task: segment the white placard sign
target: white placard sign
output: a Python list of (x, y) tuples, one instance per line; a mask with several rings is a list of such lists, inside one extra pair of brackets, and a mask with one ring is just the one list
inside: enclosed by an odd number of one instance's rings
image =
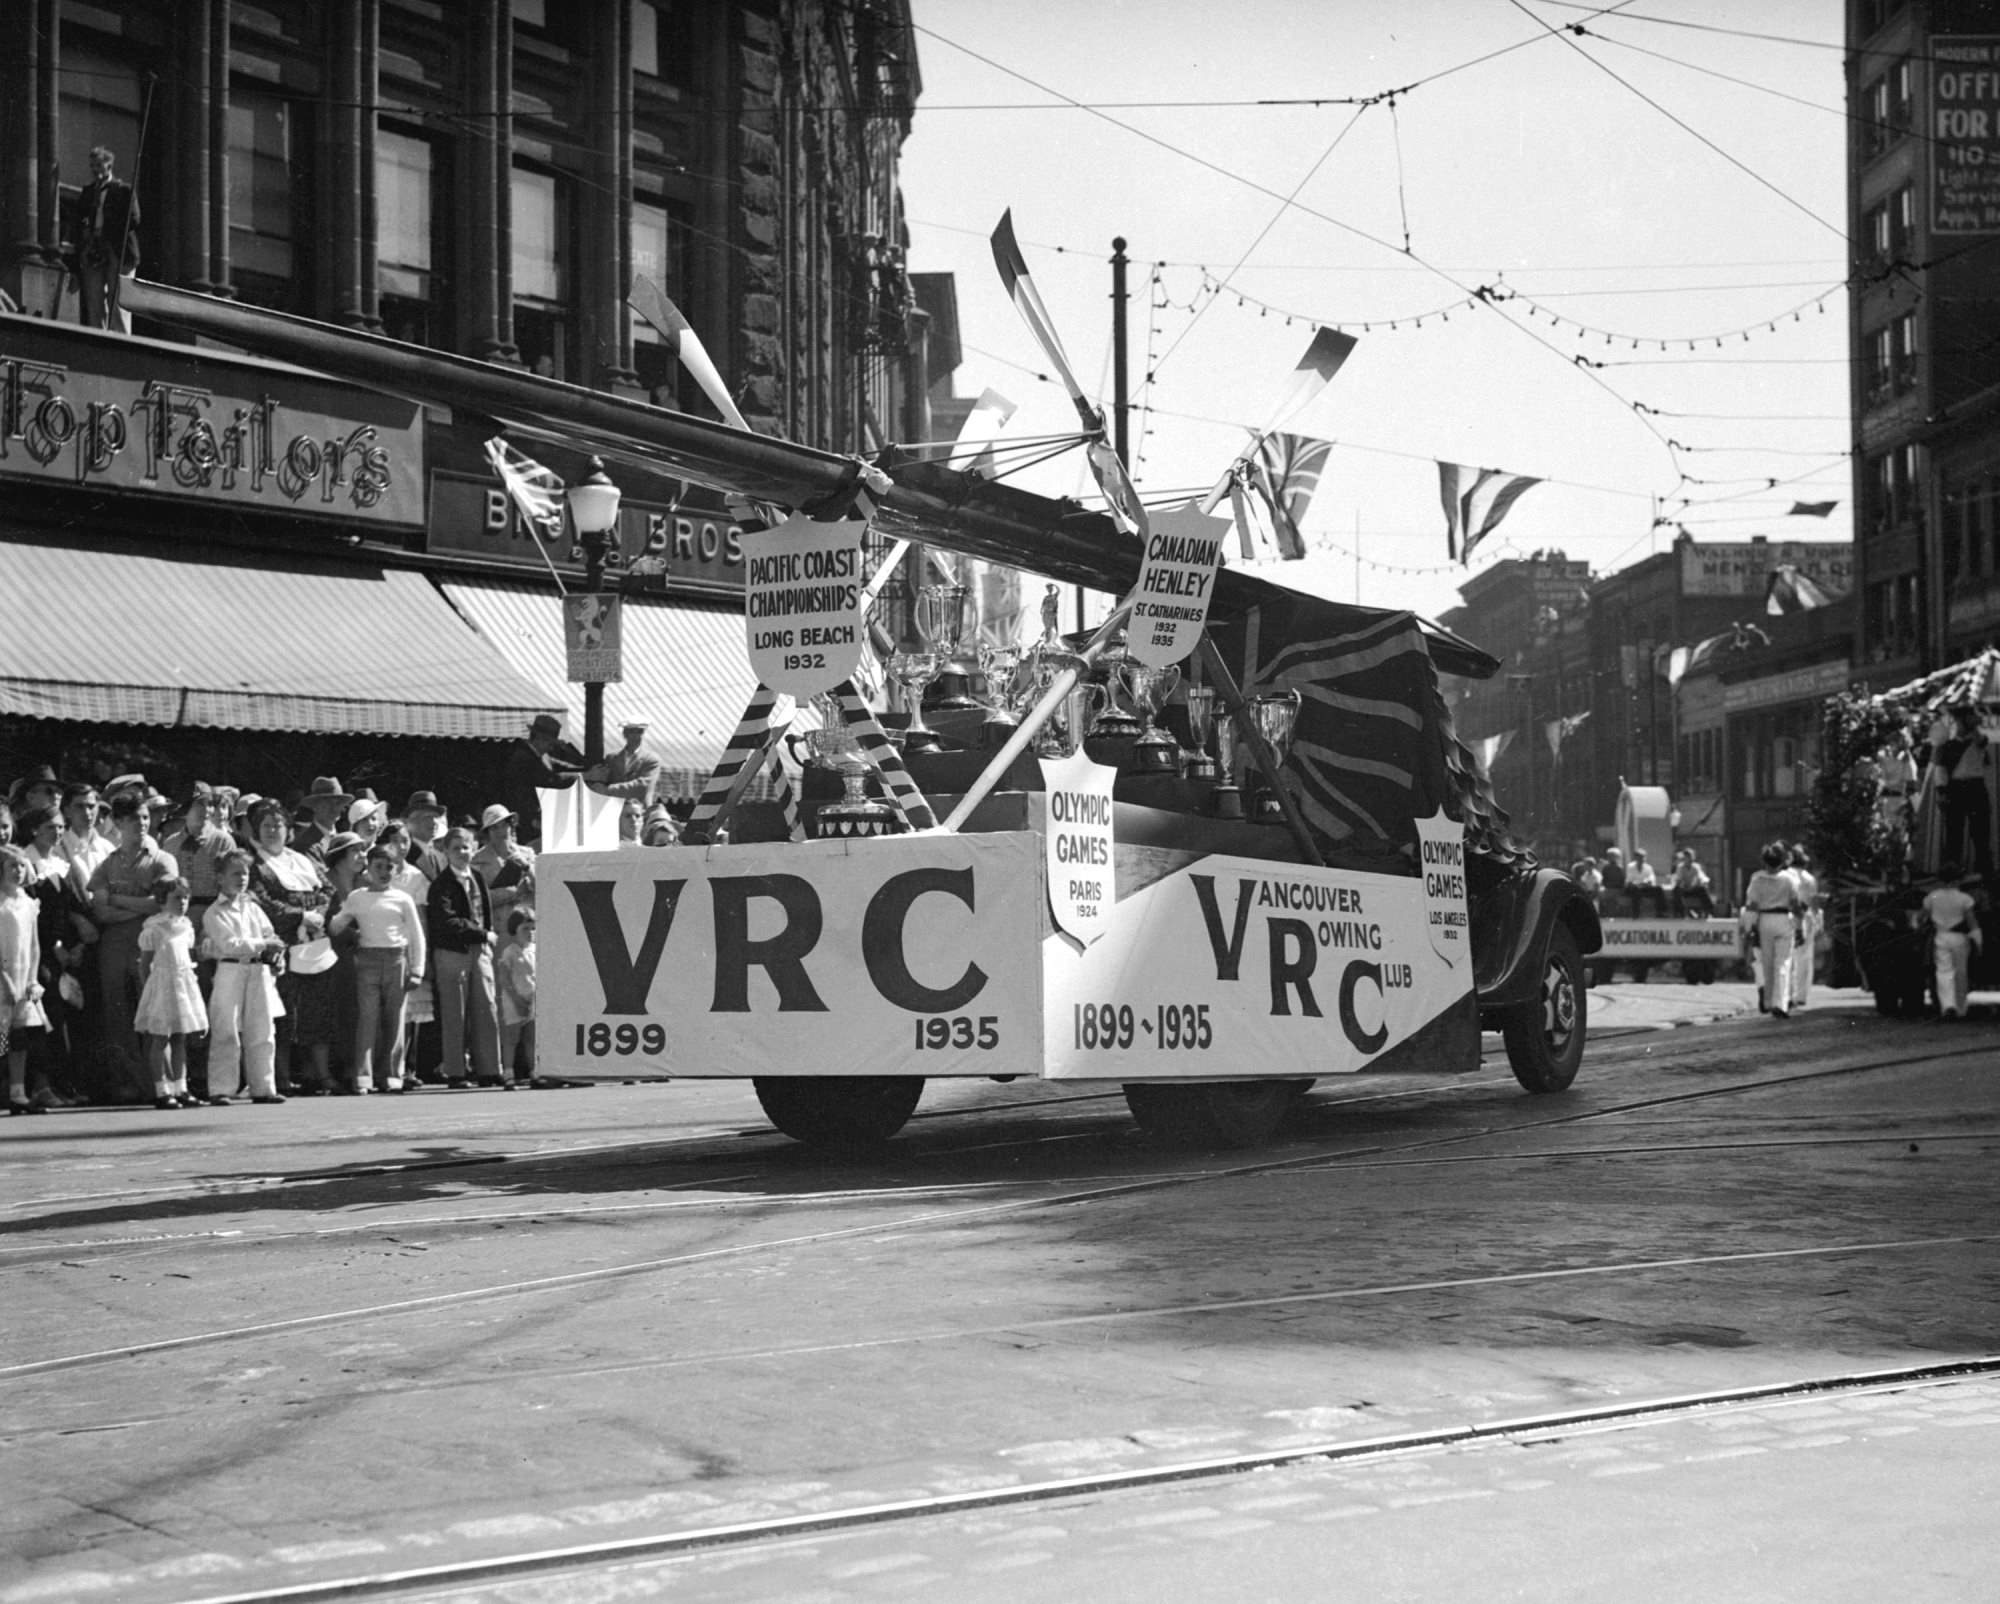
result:
[(814, 841), (549, 854), (538, 864), (539, 964), (537, 1067), (544, 1073), (614, 1074), (643, 1068), (676, 1076), (743, 1077), (779, 1074), (1033, 1075), (1038, 1069), (1042, 1032), (1038, 947), (1044, 925), (1037, 839), (1026, 831), (901, 837), (888, 842)]
[(1128, 892), (1116, 905), (1105, 937), (1079, 955), (1057, 935), (1044, 938), (1044, 1075), (1054, 1079), (1191, 1079), (1312, 1077), (1360, 1071), (1398, 1054), (1471, 996), (1471, 965), (1447, 962), (1423, 933), (1429, 901), (1421, 878), (1212, 855)]
[(1117, 768), (1096, 763), (1081, 751), (1067, 758), (1041, 760), (1047, 808), (1046, 867), (1050, 908), (1057, 927), (1087, 947), (1103, 935), (1115, 904), (1113, 792)]
[(1425, 893), (1425, 921), (1432, 948), (1449, 964), (1456, 966), (1469, 955), (1469, 924), (1467, 903), (1464, 825), (1450, 818), (1441, 807), (1433, 817), (1416, 819), (1421, 870)]
[(746, 579), (746, 627), (749, 664), (759, 681), (769, 688), (801, 699), (830, 690), (852, 676), (859, 664), (863, 637), (861, 541), (868, 525), (860, 520), (817, 522), (796, 513), (776, 528), (743, 534), (742, 542)]
[(1153, 514), (1138, 582), (1130, 596), (1135, 606), (1127, 637), (1129, 656), (1152, 668), (1179, 662), (1197, 647), (1206, 620), (1224, 539), (1232, 527), (1229, 520), (1205, 515), (1192, 503)]

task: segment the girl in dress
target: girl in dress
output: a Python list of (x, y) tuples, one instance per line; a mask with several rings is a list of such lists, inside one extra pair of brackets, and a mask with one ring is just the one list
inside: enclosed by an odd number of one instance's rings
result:
[(201, 1100), (188, 1093), (186, 1036), (207, 1031), (208, 1019), (193, 961), (196, 932), (188, 916), (189, 886), (177, 877), (157, 881), (152, 892), (159, 910), (145, 921), (136, 940), (144, 979), (134, 1018), (135, 1029), (142, 1035), (153, 1080), (156, 1109), (200, 1107)]
[(43, 990), (39, 977), (38, 903), (23, 890), (29, 871), (29, 858), (19, 847), (0, 845), (0, 1051), (7, 1059), (9, 1115), (45, 1114), (44, 1106), (30, 1100), (27, 1085), (28, 1041), (47, 1021), (40, 1002)]
[[(496, 966), (499, 1019), (500, 1064), (503, 1080), (512, 1079), (515, 1084), (526, 1084), (533, 1075), (535, 1044), (534, 1008), (536, 985), (535, 943), (536, 913), (532, 906), (515, 908), (506, 918), (510, 944), (500, 953)], [(519, 1069), (516, 1055), (525, 1047), (527, 1069)]]

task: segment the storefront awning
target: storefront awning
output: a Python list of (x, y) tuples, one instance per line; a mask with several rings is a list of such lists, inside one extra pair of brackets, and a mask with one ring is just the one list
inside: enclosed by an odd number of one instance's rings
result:
[(458, 616), (422, 573), (362, 565), (312, 564), (274, 558), (253, 565), (185, 559), (139, 543), (61, 543), (32, 536), (0, 538), (0, 714), (73, 721), (288, 732), (486, 739), (517, 738), (536, 713), (560, 708)]
[[(644, 747), (662, 763), (661, 796), (697, 795), (756, 688), (748, 663), (741, 609), (718, 610), (628, 596), (622, 603), (623, 679), (604, 687), (604, 731), (607, 751), (621, 745), (620, 725), (634, 719), (649, 725)], [(561, 599), (551, 584), (445, 580), (445, 594), (522, 675), (567, 708), (566, 737), (577, 746), (583, 745), (584, 685), (567, 682)]]

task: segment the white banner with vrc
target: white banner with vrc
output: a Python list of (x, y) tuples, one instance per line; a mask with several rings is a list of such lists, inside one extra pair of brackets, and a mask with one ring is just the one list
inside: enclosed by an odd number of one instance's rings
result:
[(666, 1073), (677, 1077), (783, 1075), (1035, 1075), (1041, 1049), (1040, 938), (1045, 926), (1039, 836), (1016, 832), (550, 855), (538, 871), (537, 1068), (544, 1074)]
[(1104, 938), (1081, 952), (1055, 935), (1043, 941), (1044, 1073), (1052, 1079), (1201, 1079), (1313, 1077), (1360, 1071), (1449, 1010), (1471, 989), (1470, 963), (1454, 963), (1432, 945), (1427, 917), (1442, 895), (1419, 878), (1212, 856), (1157, 880), (1119, 900)]

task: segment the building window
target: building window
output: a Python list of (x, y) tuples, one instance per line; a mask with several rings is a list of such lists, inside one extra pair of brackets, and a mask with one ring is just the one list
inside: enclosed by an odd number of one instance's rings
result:
[(635, 0), (632, 9), (632, 47), (631, 66), (634, 73), (684, 90), (693, 88), (693, 42), (688, 5), (682, 0)]
[(1917, 649), (1917, 575), (1905, 574), (1870, 586), (1866, 594), (1863, 638), (1870, 661), (1877, 661), (1913, 655)]
[(1878, 263), (1886, 263), (1891, 255), (1891, 238), (1890, 209), (1886, 203), (1869, 208), (1865, 214), (1863, 233), (1867, 249), (1867, 260)]
[(571, 249), (569, 243), (568, 199), (564, 183), (553, 175), (517, 166), (512, 172), (512, 273), (515, 339), (524, 365), (545, 376), (569, 379), (571, 361), (569, 315)]
[[(651, 279), (685, 314), (688, 283), (688, 260), (691, 219), (686, 209), (674, 205), (635, 201), (632, 210), (631, 239), (632, 270), (635, 281), (642, 276)], [(685, 371), (652, 327), (633, 313), (631, 319), (635, 371), (653, 403), (687, 411), (682, 392)]]
[(306, 207), (313, 190), (304, 108), (298, 104), (240, 82), (232, 86), (228, 120), (228, 202), (232, 279), (242, 300), (284, 311), (309, 311), (308, 272), (311, 252), (297, 250), (296, 241), (310, 235)]
[(1888, 76), (1883, 76), (1866, 87), (1863, 96), (1864, 112), (1863, 147), (1866, 154), (1872, 157), (1886, 148), (1891, 139), (1890, 110), (1890, 86)]
[(1895, 135), (1900, 136), (1910, 133), (1914, 126), (1913, 65), (1907, 58), (1899, 61), (1889, 76), (1891, 88), (1889, 99), (1887, 120)]
[(376, 166), (378, 285), (384, 329), (391, 337), (419, 344), (434, 344), (435, 272), (435, 236), (436, 150), (428, 141), (384, 128), (376, 136)]

